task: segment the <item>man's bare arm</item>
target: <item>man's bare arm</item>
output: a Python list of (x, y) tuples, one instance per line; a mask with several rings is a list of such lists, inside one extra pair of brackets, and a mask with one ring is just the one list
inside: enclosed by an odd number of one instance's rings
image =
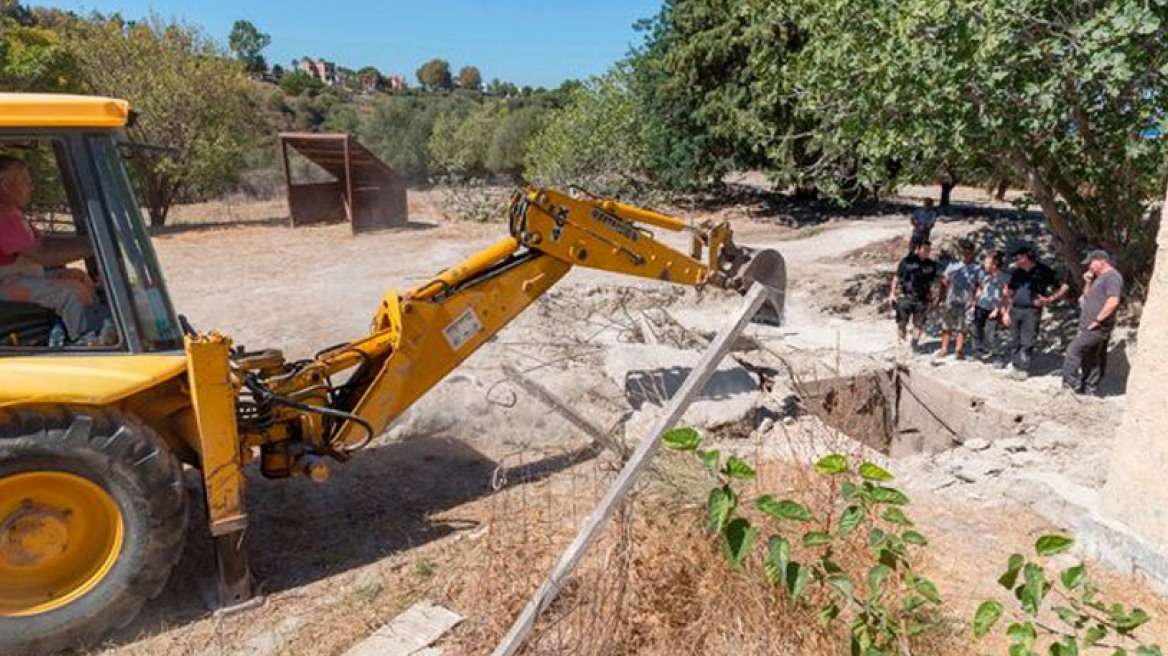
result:
[(91, 243), (87, 237), (81, 236), (69, 237), (53, 235), (46, 235), (41, 237), (36, 246), (22, 253), (22, 254), (44, 267), (50, 267), (63, 266), (76, 261), (84, 259), (93, 255)]

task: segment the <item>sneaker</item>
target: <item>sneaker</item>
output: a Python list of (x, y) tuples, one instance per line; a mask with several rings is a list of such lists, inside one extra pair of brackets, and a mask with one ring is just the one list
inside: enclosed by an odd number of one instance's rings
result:
[(938, 350), (933, 353), (933, 358), (937, 360), (942, 360), (946, 359), (949, 355), (948, 351)]
[(1013, 368), (1007, 373), (1007, 377), (1011, 380), (1020, 381), (1026, 381), (1029, 377), (1028, 372), (1022, 369), (1018, 368)]

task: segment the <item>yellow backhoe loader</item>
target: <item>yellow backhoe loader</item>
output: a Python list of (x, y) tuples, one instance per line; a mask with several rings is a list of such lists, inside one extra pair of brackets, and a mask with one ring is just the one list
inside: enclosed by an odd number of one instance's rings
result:
[[(97, 284), (91, 309), (105, 318), (100, 339), (61, 338), (59, 313), (5, 288), (21, 281), (0, 259), (0, 331), (0, 654), (39, 654), (89, 644), (131, 620), (146, 601), (160, 592), (182, 549), (188, 524), (183, 466), (199, 471), (217, 563), (221, 606), (238, 607), (254, 597), (247, 557), (244, 469), (255, 463), (262, 476), (327, 478), (329, 463), (350, 460), (394, 419), (577, 265), (683, 285), (711, 285), (741, 291), (755, 281), (773, 289), (769, 320), (780, 321), (786, 269), (779, 253), (736, 247), (727, 224), (693, 226), (678, 219), (607, 200), (533, 187), (518, 190), (509, 208), (510, 236), (407, 292), (389, 291), (376, 309), (369, 333), (308, 360), (286, 361), (279, 350), (243, 352), (221, 333), (197, 334), (175, 315), (122, 160), (135, 151), (124, 135), (134, 117), (126, 102), (109, 98), (0, 93), (0, 155), (24, 159), (55, 221), (47, 228), (90, 241), (83, 269)], [(675, 250), (655, 238), (651, 228), (692, 233), (692, 252)], [(49, 268), (18, 275), (57, 275)]]

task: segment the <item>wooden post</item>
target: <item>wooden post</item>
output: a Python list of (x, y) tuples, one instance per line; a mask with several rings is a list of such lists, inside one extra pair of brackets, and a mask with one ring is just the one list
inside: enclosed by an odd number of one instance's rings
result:
[(284, 175), (286, 183), (286, 190), (288, 202), (289, 218), (289, 225), (295, 228), (295, 220), (292, 205), (292, 184), (290, 170), (290, 165), (286, 140), (282, 137), (279, 137), (280, 142)]
[(350, 152), (349, 143), (351, 138), (347, 133), (344, 138), (345, 191), (344, 196), (346, 215), (349, 222), (352, 234), (357, 234), (357, 228), (353, 220), (354, 209), (353, 189), (352, 181)]
[(513, 656), (520, 648), (534, 626), (537, 616), (551, 604), (571, 572), (588, 549), (595, 541), (659, 448), (661, 436), (676, 424), (694, 399), (702, 390), (736, 339), (769, 296), (768, 288), (756, 282), (748, 292), (739, 310), (721, 330), (671, 401), (664, 414), (653, 424), (602, 500), (585, 521), (580, 530), (551, 573), (540, 586), (510, 630), (493, 652), (493, 656)]

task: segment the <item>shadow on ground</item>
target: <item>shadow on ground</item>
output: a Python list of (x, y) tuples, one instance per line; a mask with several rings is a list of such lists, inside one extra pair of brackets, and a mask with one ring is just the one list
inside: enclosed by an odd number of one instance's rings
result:
[[(362, 451), (346, 464), (335, 466), (331, 479), (322, 484), (300, 478), (280, 481), (265, 480), (253, 470), (248, 474), (249, 550), (254, 578), (262, 593), (269, 594), (302, 586), (477, 526), (477, 521), (435, 518), (440, 513), (494, 493), (493, 483), (512, 485), (540, 480), (597, 455), (592, 446), (501, 470), (496, 462), (463, 442), (443, 437), (420, 437)], [(127, 644), (206, 617), (214, 606), (214, 563), (200, 487), (190, 491), (190, 526), (183, 556), (162, 594), (128, 627), (116, 633), (104, 647)]]
[[(160, 228), (150, 228), (150, 234), (154, 237), (162, 237), (192, 233), (199, 233), (220, 230), (243, 228), (289, 228), (289, 221), (286, 215), (255, 220), (242, 220), (168, 225)], [(361, 233), (361, 235), (399, 232), (422, 231), (436, 228), (439, 224), (431, 222), (409, 220), (406, 225)], [(310, 228), (336, 224), (322, 224), (318, 226), (304, 226)]]

